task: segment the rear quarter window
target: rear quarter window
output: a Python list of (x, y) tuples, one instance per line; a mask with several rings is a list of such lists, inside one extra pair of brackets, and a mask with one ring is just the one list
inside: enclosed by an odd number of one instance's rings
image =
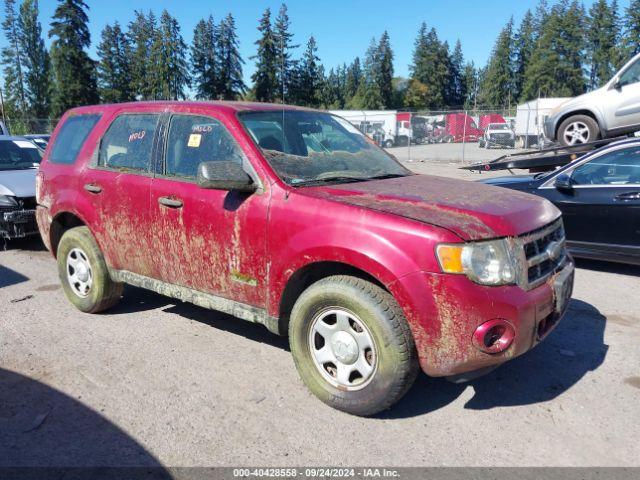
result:
[(69, 117), (60, 128), (53, 143), (49, 159), (50, 163), (63, 164), (73, 164), (76, 160), (79, 152), (90, 133), (100, 118), (100, 114), (87, 114), (83, 115), (77, 115)]

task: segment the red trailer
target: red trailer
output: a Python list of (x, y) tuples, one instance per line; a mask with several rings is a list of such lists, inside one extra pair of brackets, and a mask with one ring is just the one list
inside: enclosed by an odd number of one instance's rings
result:
[(480, 128), (483, 132), (489, 124), (498, 124), (500, 123), (507, 124), (507, 122), (502, 115), (498, 114), (488, 114), (480, 117)]
[(448, 143), (473, 142), (477, 142), (479, 137), (483, 136), (483, 131), (478, 128), (472, 117), (464, 113), (455, 113), (446, 115), (445, 128), (445, 135), (443, 140)]

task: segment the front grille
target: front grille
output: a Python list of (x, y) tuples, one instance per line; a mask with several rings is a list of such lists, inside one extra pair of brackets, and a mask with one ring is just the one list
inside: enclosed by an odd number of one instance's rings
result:
[(540, 285), (563, 266), (567, 258), (564, 227), (561, 218), (554, 222), (540, 229), (524, 235), (519, 238), (524, 250), (524, 254), (526, 262), (525, 267), (525, 277), (526, 283), (529, 289), (534, 288)]

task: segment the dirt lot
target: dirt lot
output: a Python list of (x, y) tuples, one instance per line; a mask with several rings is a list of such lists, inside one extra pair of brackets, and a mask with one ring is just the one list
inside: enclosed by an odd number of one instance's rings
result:
[[(273, 336), (262, 327), (133, 288), (127, 288), (122, 303), (107, 315), (84, 315), (69, 305), (59, 287), (55, 263), (38, 241), (16, 242), (0, 253), (0, 465), (121, 465), (209, 466), (364, 465), (417, 466), (579, 465), (583, 466), (640, 465), (640, 316), (639, 312), (640, 268), (579, 261), (575, 294), (568, 314), (550, 337), (536, 349), (471, 384), (456, 385), (422, 376), (400, 405), (377, 418), (361, 419), (329, 409), (309, 394), (297, 376), (285, 339)], [(411, 164), (420, 171), (478, 179), (477, 175), (457, 171), (445, 161)]]

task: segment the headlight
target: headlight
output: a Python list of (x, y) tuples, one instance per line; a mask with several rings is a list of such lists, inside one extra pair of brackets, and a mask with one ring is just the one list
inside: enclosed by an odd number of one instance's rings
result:
[(0, 195), (0, 206), (10, 206), (8, 207), (18, 206), (18, 204), (14, 197), (4, 195)]
[(464, 244), (442, 244), (437, 246), (436, 252), (442, 271), (446, 273), (463, 274), (476, 283), (487, 285), (504, 285), (517, 283), (517, 258), (509, 242), (504, 239)]

